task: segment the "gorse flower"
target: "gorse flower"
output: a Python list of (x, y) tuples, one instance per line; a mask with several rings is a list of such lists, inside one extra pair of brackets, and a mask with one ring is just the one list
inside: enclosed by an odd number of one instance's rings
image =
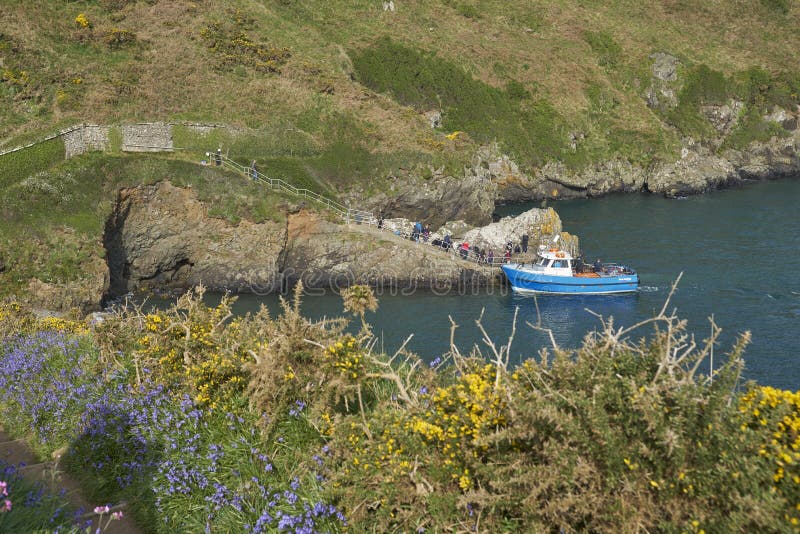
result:
[(76, 16), (74, 20), (77, 26), (82, 29), (89, 28), (93, 25), (88, 18), (84, 13), (80, 13), (80, 14)]

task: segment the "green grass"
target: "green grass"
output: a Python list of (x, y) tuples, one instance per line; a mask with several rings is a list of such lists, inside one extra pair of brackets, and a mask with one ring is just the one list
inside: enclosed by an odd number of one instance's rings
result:
[(0, 156), (0, 168), (2, 172), (0, 176), (0, 187), (16, 182), (33, 174), (44, 171), (63, 159), (65, 155), (63, 139), (57, 137), (25, 149), (13, 152)]
[(405, 46), (388, 38), (382, 38), (371, 46), (352, 54), (354, 66), (361, 82), (377, 92), (388, 92), (401, 103), (413, 106), (420, 111), (443, 109), (443, 129), (448, 130), (464, 130), (481, 143), (500, 141), (505, 148), (528, 165), (541, 164), (550, 159), (558, 159), (564, 148), (564, 142), (560, 137), (563, 120), (551, 104), (543, 99), (529, 101), (524, 88), (512, 83), (507, 92), (475, 79), (461, 67), (436, 55)]

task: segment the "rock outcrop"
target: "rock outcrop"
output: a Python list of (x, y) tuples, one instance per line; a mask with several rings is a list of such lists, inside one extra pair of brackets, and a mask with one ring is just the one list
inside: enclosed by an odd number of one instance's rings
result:
[(561, 219), (552, 208), (542, 209), (534, 208), (515, 217), (506, 217), (495, 223), (468, 231), (463, 237), (464, 241), (484, 249), (492, 250), (497, 254), (504, 250), (506, 243), (511, 242), (516, 245), (520, 243), (523, 235), (528, 235), (530, 248), (535, 250), (538, 244), (550, 243), (556, 235), (560, 240), (559, 246), (576, 256), (579, 251), (578, 238), (562, 231)]
[(302, 281), (306, 287), (344, 287), (357, 283), (362, 283), (385, 287), (446, 289), (456, 287), (485, 285), (492, 282), (497, 273), (484, 266), (461, 260), (456, 253), (447, 253), (427, 243), (416, 243), (387, 231), (364, 225), (352, 224), (348, 226), (332, 223), (309, 211), (289, 215), (288, 233), (283, 274), (289, 282)]
[(705, 151), (700, 152), (685, 150), (683, 158), (671, 164), (661, 165), (650, 174), (647, 181), (647, 187), (651, 192), (660, 193), (673, 197), (714, 189), (737, 180), (738, 176), (736, 169), (728, 160)]
[(208, 217), (205, 204), (198, 200), (192, 190), (175, 187), (167, 181), (151, 186), (141, 186), (120, 190), (113, 214), (107, 222), (104, 238), (111, 281), (111, 294), (120, 294), (136, 288), (151, 286), (184, 288), (202, 283), (212, 288), (229, 289), (234, 291), (251, 290), (270, 290), (280, 286), (279, 266), (286, 237), (286, 225), (274, 222), (255, 223), (243, 221), (235, 225), (224, 220)]
[[(774, 137), (766, 142), (754, 142), (744, 149), (715, 151), (713, 146), (703, 146), (688, 138), (679, 158), (670, 162), (662, 162), (645, 169), (626, 161), (616, 160), (601, 162), (579, 171), (572, 170), (560, 163), (549, 163), (529, 176), (518, 171), (490, 175), (490, 179), (498, 185), (497, 202), (510, 203), (545, 199), (591, 197), (616, 192), (648, 191), (674, 197), (704, 192), (748, 180), (777, 178), (800, 173), (800, 130), (796, 130), (785, 137)], [(732, 128), (733, 115), (725, 105), (713, 112), (717, 114), (715, 127), (725, 129)], [(789, 124), (796, 119), (777, 114), (774, 119)], [(518, 169), (509, 165), (508, 169)]]
[(83, 276), (78, 280), (58, 284), (45, 282), (34, 277), (29, 281), (27, 296), (29, 304), (35, 308), (56, 311), (67, 311), (73, 309), (79, 309), (83, 314), (99, 310), (101, 302), (109, 287), (109, 273), (104, 259), (94, 254), (87, 260), (82, 263)]
[(382, 213), (388, 218), (401, 218), (427, 223), (434, 227), (438, 227), (448, 221), (461, 220), (473, 225), (481, 225), (489, 223), (494, 210), (497, 187), (491, 180), (472, 175), (461, 178), (446, 177), (439, 172), (434, 172), (434, 176), (429, 180), (410, 179), (406, 181), (396, 180), (393, 191), (362, 201), (377, 213)]

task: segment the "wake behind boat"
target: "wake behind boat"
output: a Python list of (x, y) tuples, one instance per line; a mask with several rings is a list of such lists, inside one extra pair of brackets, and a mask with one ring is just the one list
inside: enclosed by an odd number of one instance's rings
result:
[(548, 248), (542, 244), (537, 251), (538, 259), (532, 264), (509, 263), (502, 265), (502, 269), (514, 291), (562, 294), (603, 294), (633, 292), (637, 290), (639, 283), (638, 275), (630, 268), (622, 265), (597, 263), (591, 266), (584, 265), (582, 261), (575, 259), (567, 252), (554, 247)]

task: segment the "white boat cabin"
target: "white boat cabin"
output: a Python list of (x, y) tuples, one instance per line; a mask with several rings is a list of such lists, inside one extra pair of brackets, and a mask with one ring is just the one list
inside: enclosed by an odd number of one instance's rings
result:
[(539, 256), (532, 266), (533, 270), (546, 274), (557, 276), (572, 276), (573, 270), (575, 266), (575, 260), (569, 253), (559, 249), (554, 248), (546, 249), (541, 248), (536, 252)]

